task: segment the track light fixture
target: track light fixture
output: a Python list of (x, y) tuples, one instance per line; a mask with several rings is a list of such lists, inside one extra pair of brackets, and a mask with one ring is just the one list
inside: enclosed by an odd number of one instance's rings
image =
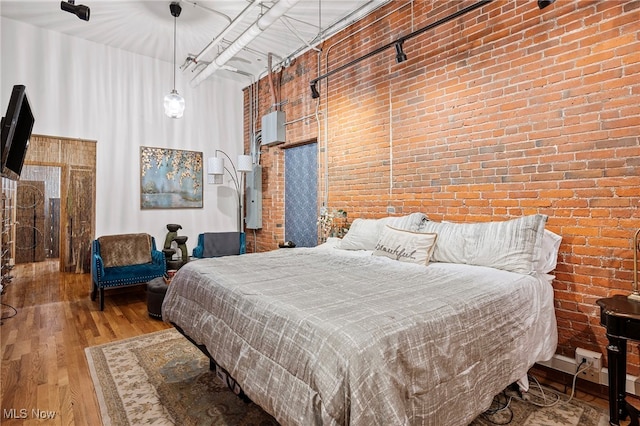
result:
[(537, 1), (539, 9), (543, 9), (548, 6), (554, 3), (556, 1), (554, 0), (539, 0)]
[(90, 17), (90, 8), (85, 5), (75, 5), (75, 0), (69, 0), (67, 1), (61, 1), (60, 6), (61, 6), (61, 10), (69, 12), (74, 14), (80, 19), (85, 21), (89, 21)]
[[(403, 42), (452, 20), (492, 2), (494, 0), (479, 0), (478, 2), (443, 18), (439, 20), (378, 48), (360, 57), (338, 67), (310, 81), (310, 85), (313, 99), (321, 96), (317, 90), (316, 83), (321, 80), (325, 79), (332, 75), (352, 66), (363, 60), (371, 57), (394, 46), (396, 50), (396, 61), (399, 63), (406, 60), (407, 56), (403, 51), (402, 46)], [(552, 2), (556, 0), (538, 0), (538, 2)]]
[(403, 52), (403, 42), (396, 42), (395, 45), (396, 54), (396, 58), (395, 58), (397, 63), (401, 63), (405, 61), (407, 59), (407, 55)]
[(312, 98), (315, 99), (316, 99), (320, 97), (320, 93), (318, 91), (317, 86), (317, 82), (314, 82), (310, 83), (310, 86), (312, 94)]

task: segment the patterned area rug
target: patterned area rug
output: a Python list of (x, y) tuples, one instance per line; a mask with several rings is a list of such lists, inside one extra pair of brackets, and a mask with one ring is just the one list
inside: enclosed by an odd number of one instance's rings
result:
[[(208, 358), (173, 328), (151, 334), (85, 349), (99, 404), (104, 425), (211, 425), (222, 426), (277, 425), (276, 421), (255, 404), (242, 402), (209, 368)], [(471, 426), (503, 425), (542, 426), (603, 426), (608, 424), (608, 417), (604, 411), (575, 400), (567, 404), (558, 404), (550, 408), (540, 408), (513, 398), (507, 410), (502, 410), (492, 415), (480, 415)], [(504, 406), (505, 399), (495, 398), (495, 409)]]

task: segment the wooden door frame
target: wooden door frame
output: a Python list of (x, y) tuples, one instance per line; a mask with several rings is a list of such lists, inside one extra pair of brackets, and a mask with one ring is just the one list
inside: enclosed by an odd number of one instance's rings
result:
[(41, 135), (32, 135), (24, 164), (31, 166), (45, 166), (60, 167), (61, 171), (60, 182), (60, 195), (61, 199), (60, 208), (59, 267), (60, 272), (65, 272), (65, 260), (68, 256), (67, 250), (68, 244), (67, 233), (68, 225), (68, 202), (70, 179), (72, 170), (83, 170), (92, 172), (93, 176), (91, 202), (92, 206), (90, 228), (92, 238), (95, 234), (96, 198), (96, 149), (97, 141)]

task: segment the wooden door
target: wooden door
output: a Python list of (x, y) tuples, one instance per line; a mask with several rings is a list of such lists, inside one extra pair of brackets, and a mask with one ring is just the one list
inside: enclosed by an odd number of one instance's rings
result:
[(37, 135), (32, 134), (28, 151), (25, 160), (25, 166), (52, 166), (61, 168), (60, 181), (60, 202), (55, 205), (56, 216), (52, 216), (50, 226), (55, 227), (61, 231), (52, 238), (52, 244), (59, 240), (60, 271), (66, 272), (85, 273), (90, 272), (90, 246), (95, 230), (96, 141)]
[(68, 189), (66, 208), (66, 240), (67, 246), (64, 270), (68, 272), (74, 272), (79, 273), (90, 272), (90, 255), (91, 243), (93, 236), (94, 198), (95, 172), (91, 170), (75, 168), (69, 168)]
[(60, 198), (49, 198), (49, 214), (48, 212), (49, 220), (50, 238), (48, 242), (49, 257), (55, 259), (60, 257)]
[(24, 263), (37, 262), (45, 260), (45, 219), (44, 196), (44, 181), (18, 181), (17, 186), (16, 201), (16, 252), (15, 263)]

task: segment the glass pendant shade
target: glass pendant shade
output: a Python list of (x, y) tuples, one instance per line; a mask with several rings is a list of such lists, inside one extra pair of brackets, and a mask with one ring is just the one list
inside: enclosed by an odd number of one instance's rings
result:
[(177, 91), (175, 87), (176, 73), (176, 29), (177, 23), (176, 21), (182, 10), (178, 2), (172, 2), (170, 5), (171, 14), (174, 18), (174, 29), (173, 52), (173, 90), (164, 97), (164, 111), (167, 116), (171, 118), (180, 118), (183, 116), (185, 108), (185, 103), (184, 99)]
[(174, 88), (169, 94), (165, 95), (164, 100), (164, 110), (166, 115), (171, 118), (180, 118), (183, 116), (185, 108), (185, 103), (184, 99)]

